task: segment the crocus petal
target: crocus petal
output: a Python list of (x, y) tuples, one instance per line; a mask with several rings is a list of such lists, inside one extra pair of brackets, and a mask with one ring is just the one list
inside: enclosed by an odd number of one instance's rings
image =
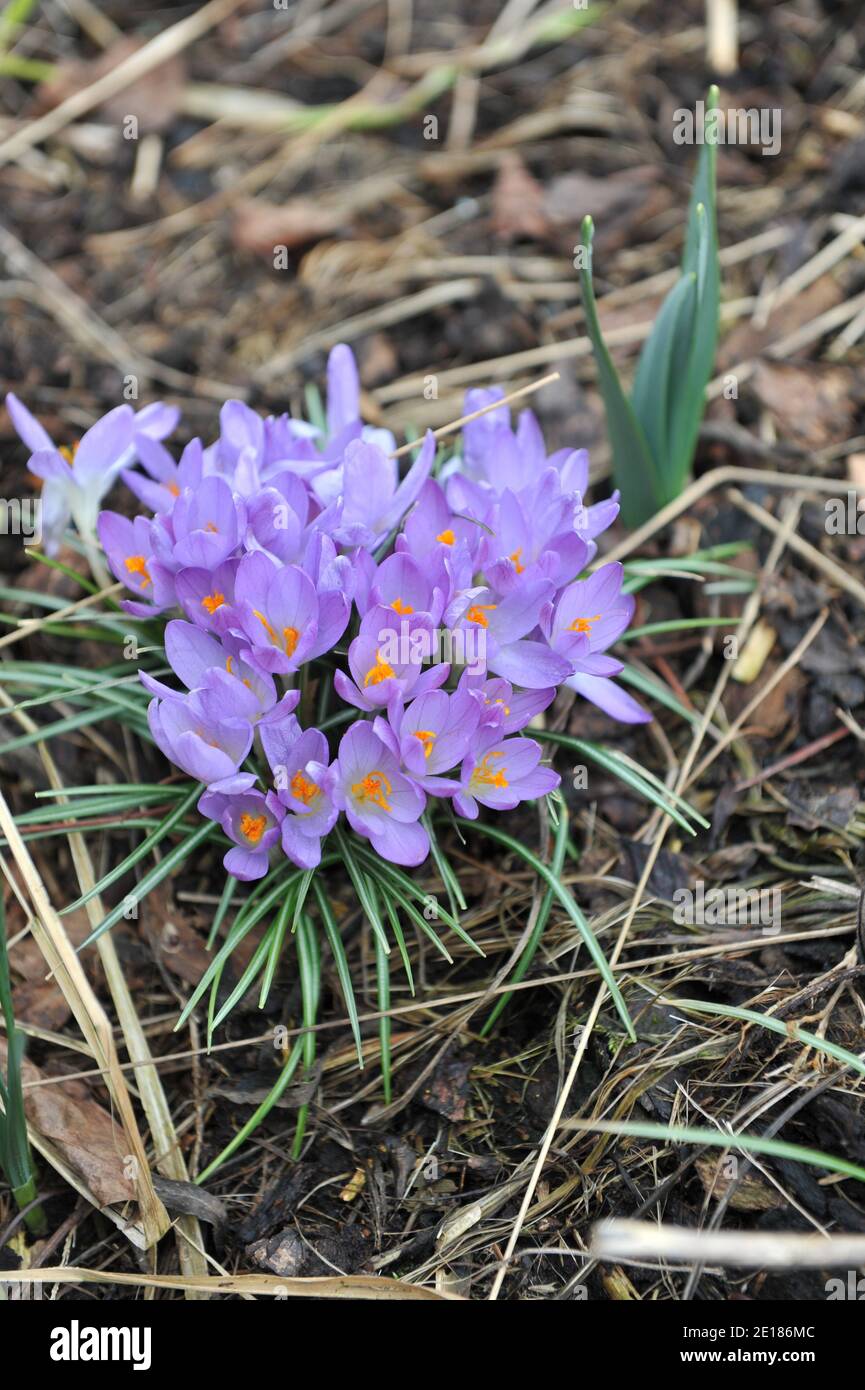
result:
[(591, 702), (612, 718), (625, 723), (633, 724), (651, 722), (652, 716), (632, 697), (613, 681), (608, 678), (577, 673), (566, 680), (565, 684)]

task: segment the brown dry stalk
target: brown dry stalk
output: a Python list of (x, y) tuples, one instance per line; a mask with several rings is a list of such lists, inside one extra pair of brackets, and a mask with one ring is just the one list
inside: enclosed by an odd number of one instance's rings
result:
[(130, 1239), (142, 1248), (151, 1248), (169, 1227), (168, 1214), (153, 1188), (149, 1166), (123, 1071), (120, 1067), (111, 1025), (85, 974), (78, 956), (51, 901), (43, 881), (21, 836), (5, 798), (0, 789), (0, 827), (21, 875), (32, 908), (31, 927), (33, 935), (75, 1018), (92, 1054), (104, 1076), (127, 1140), (130, 1155), (135, 1161), (133, 1183), (139, 1203), (140, 1223), (129, 1222), (124, 1228)]

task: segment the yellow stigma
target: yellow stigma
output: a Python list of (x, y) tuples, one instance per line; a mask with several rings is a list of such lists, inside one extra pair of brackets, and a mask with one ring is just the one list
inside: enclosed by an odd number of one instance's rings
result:
[(510, 707), (506, 705), (503, 699), (498, 697), (492, 701), (489, 697), (484, 697), (484, 702), (486, 706), (497, 705), (501, 706), (505, 715), (510, 715), (511, 711)]
[(204, 529), (212, 533), (218, 534), (218, 528), (214, 522), (209, 521)]
[(172, 496), (177, 497), (180, 495), (180, 488), (175, 482), (170, 482), (165, 485)]
[(429, 759), (433, 750), (433, 746), (437, 736), (436, 732), (425, 730), (414, 731), (414, 736), (420, 741), (423, 746), (425, 759)]
[(582, 634), (590, 634), (592, 624), (600, 620), (601, 615), (597, 614), (590, 618), (577, 618), (570, 625), (569, 630)]
[(521, 562), (520, 557), (522, 553), (522, 546), (513, 551), (509, 558), (514, 565), (518, 574), (520, 574), (524, 571), (525, 567)]
[(73, 463), (80, 443), (76, 442), (71, 446), (60, 446), (58, 449), (59, 454), (63, 457), (66, 462), (71, 465)]
[(294, 797), (308, 806), (319, 795), (320, 789), (317, 784), (306, 778), (302, 770), (298, 770), (293, 777), (290, 784), (291, 791)]
[(255, 616), (259, 619), (272, 643), (278, 646), (278, 641), (277, 636), (272, 626), (266, 616), (258, 610), (253, 610)]
[(265, 614), (257, 610), (253, 610), (254, 614), (262, 624), (272, 644), (277, 647), (282, 647), (288, 656), (293, 656), (301, 635), (300, 630), (293, 627), (283, 627), (282, 632), (282, 642)]
[(498, 605), (476, 605), (469, 608), (466, 616), (467, 620), (484, 628), (488, 628), (488, 621), (486, 613), (495, 609)]
[(506, 788), (509, 784), (505, 776), (506, 768), (494, 769), (490, 766), (490, 759), (504, 757), (503, 753), (499, 751), (494, 751), (487, 754), (475, 768), (472, 774), (471, 783), (480, 786), (485, 785)]
[(257, 844), (261, 838), (267, 822), (266, 815), (254, 816), (247, 812), (243, 812), (240, 819), (240, 830), (244, 837), (252, 844)]
[(134, 555), (126, 558), (125, 563), (126, 568), (129, 573), (140, 575), (141, 579), (140, 587), (143, 589), (152, 583), (151, 577), (147, 569), (146, 560), (143, 555)]
[(453, 546), (455, 542), (455, 535), (452, 529), (448, 528), (441, 533), (436, 537), (436, 540), (449, 546)]
[(212, 593), (207, 595), (201, 600), (201, 604), (206, 610), (211, 615), (220, 607), (225, 603), (225, 595), (217, 590)]
[(403, 601), (398, 597), (393, 602), (391, 606), (398, 614), (411, 614), (415, 611), (412, 606), (403, 604)]
[(387, 679), (394, 677), (394, 672), (391, 666), (387, 662), (382, 659), (381, 654), (377, 651), (376, 658), (376, 663), (367, 673), (364, 682), (364, 686), (376, 685)]
[(390, 794), (393, 789), (387, 776), (376, 768), (360, 781), (352, 786), (352, 794), (361, 802), (370, 801), (385, 811), (390, 811), (391, 807), (386, 798), (386, 794)]

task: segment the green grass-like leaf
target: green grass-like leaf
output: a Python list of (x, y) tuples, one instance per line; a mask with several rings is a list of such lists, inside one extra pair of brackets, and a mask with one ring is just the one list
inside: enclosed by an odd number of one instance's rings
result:
[[(626, 1004), (605, 956), (584, 915), (570, 892), (548, 866), (533, 853), (511, 836), (497, 827), (481, 822), (474, 822), (457, 817), (457, 824), (464, 829), (480, 833), (502, 844), (529, 864), (540, 877), (544, 879), (578, 930), (609, 992), (630, 1039), (636, 1042), (636, 1034)], [(564, 819), (565, 813), (563, 802), (559, 812)]]
[(709, 129), (712, 110), (717, 106), (718, 92), (713, 86), (707, 95), (703, 138), (690, 199), (680, 277), (665, 299), (640, 354), (630, 397), (626, 394), (601, 333), (593, 290), (592, 259), (593, 224), (590, 217), (583, 219), (580, 281), (587, 329), (597, 368), (612, 450), (614, 479), (621, 492), (622, 518), (630, 528), (644, 522), (681, 492), (689, 472), (705, 407), (705, 391), (713, 369), (719, 331), (720, 287), (716, 208), (716, 146)]

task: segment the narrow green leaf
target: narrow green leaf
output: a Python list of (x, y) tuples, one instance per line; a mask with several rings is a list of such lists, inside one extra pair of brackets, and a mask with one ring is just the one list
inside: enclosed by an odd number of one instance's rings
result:
[[(382, 1078), (385, 1102), (389, 1104), (392, 1098), (391, 1039), (391, 1019), (384, 1016), (379, 1019), (379, 1035), (381, 1051), (381, 1062)], [(389, 958), (381, 949), (380, 944), (376, 937), (375, 944), (378, 1002), (378, 1011), (384, 1015), (390, 1008), (390, 987)]]
[(659, 508), (663, 489), (657, 467), (642, 427), (624, 390), (603, 338), (598, 318), (592, 279), (593, 254), (592, 250), (593, 226), (591, 217), (585, 217), (582, 226), (582, 241), (585, 263), (579, 272), (587, 331), (591, 342), (604, 404), (613, 457), (613, 467), (616, 486), (620, 488), (623, 519), (628, 527), (639, 524)]
[(457, 824), (466, 830), (482, 834), (504, 845), (531, 866), (537, 874), (545, 880), (579, 932), (609, 992), (615, 1007), (632, 1041), (636, 1041), (636, 1034), (623, 997), (605, 956), (589, 924), (571, 893), (546, 864), (519, 842), (496, 826), (457, 817)]
[[(511, 975), (511, 982), (517, 984), (525, 977), (539, 946), (551, 911), (554, 896), (551, 888), (547, 888), (541, 903), (532, 933)], [(567, 814), (560, 814), (556, 838), (550, 867), (553, 874), (557, 877), (561, 876), (568, 844), (568, 827), (569, 823)], [(499, 997), (482, 1027), (480, 1033), (482, 1037), (488, 1036), (497, 1020), (513, 996), (511, 991)]]
[(317, 877), (311, 882), (318, 905), (325, 931), (335, 963), (342, 993), (356, 1047), (359, 1067), (363, 1068), (363, 1054), (358, 1015), (351, 974), (338, 926), (332, 912), (326, 895)]
[(99, 895), (138, 864), (143, 858), (176, 828), (201, 794), (202, 788), (200, 784), (195, 784), (191, 790), (165, 818), (155, 830), (123, 860), (105, 875), (94, 887), (60, 911), (62, 916), (82, 907), (95, 896)]
[(204, 820), (188, 837), (166, 853), (162, 860), (109, 912), (103, 920), (89, 935), (78, 949), (80, 951), (91, 945), (120, 919), (132, 904), (140, 904), (147, 895), (187, 859), (206, 840), (216, 832), (215, 823)]
[(834, 1157), (817, 1150), (773, 1138), (746, 1133), (733, 1133), (722, 1130), (680, 1126), (668, 1126), (652, 1122), (632, 1121), (607, 1122), (596, 1120), (573, 1119), (563, 1122), (562, 1129), (583, 1130), (620, 1136), (653, 1139), (672, 1144), (689, 1144), (739, 1150), (800, 1162), (865, 1182), (865, 1168), (844, 1159)]

